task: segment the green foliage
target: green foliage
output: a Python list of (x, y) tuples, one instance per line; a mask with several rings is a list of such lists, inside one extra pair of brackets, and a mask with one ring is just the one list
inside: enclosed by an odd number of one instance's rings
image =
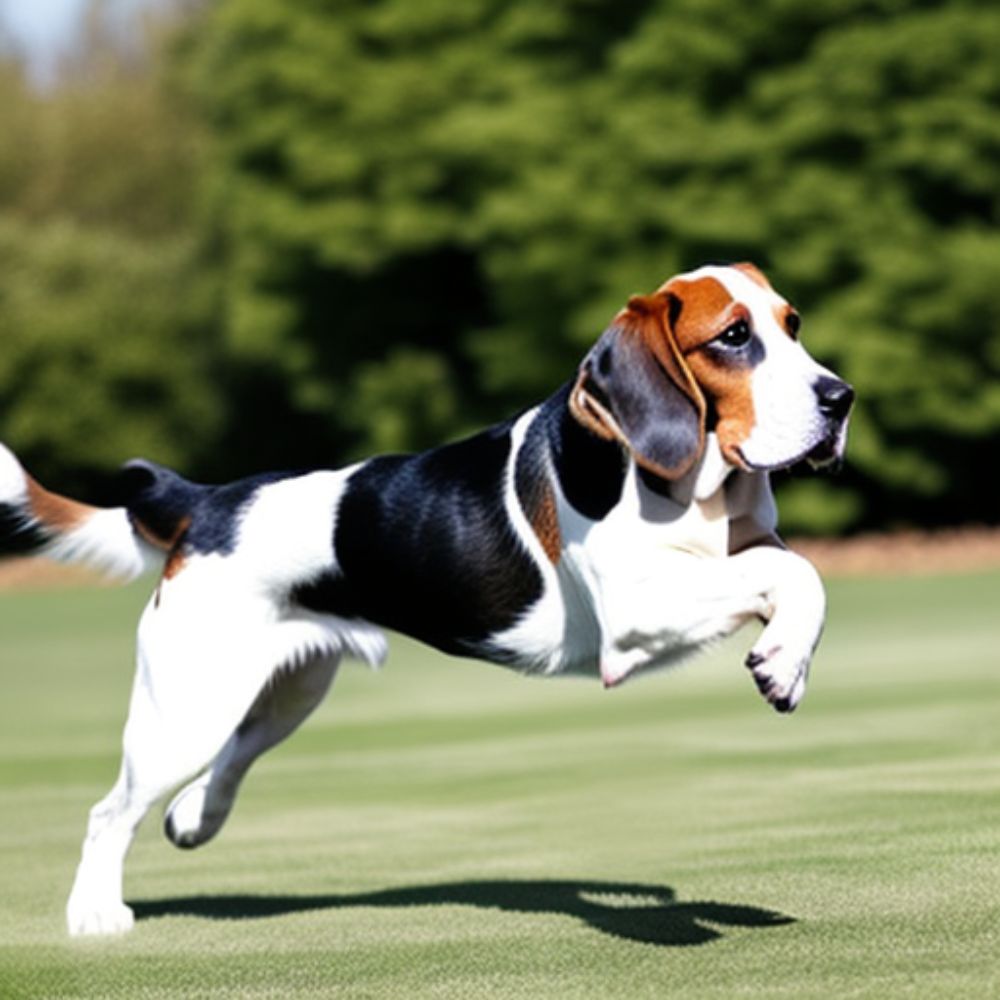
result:
[(185, 243), (160, 241), (146, 244), (62, 222), (34, 226), (0, 220), (0, 323), (5, 344), (0, 356), (0, 424), (38, 475), (65, 483), (73, 473), (90, 468), (112, 469), (139, 453), (186, 468), (197, 458), (199, 443), (216, 436), (222, 414), (210, 373), (211, 345), (198, 342), (205, 295), (204, 280), (192, 269), (190, 249)]
[(45, 92), (29, 88), (16, 61), (0, 61), (0, 335), (0, 430), (35, 473), (66, 488), (87, 488), (97, 471), (107, 472), (137, 453), (196, 472), (201, 455), (220, 435), (224, 414), (218, 384), (218, 339), (209, 333), (216, 308), (215, 277), (205, 269), (205, 246), (196, 229), (198, 186), (195, 175), (203, 132), (172, 91), (161, 59), (153, 57), (162, 44), (151, 37), (149, 58), (139, 58), (122, 47), (94, 4), (83, 35), (55, 85)]
[[(707, 260), (753, 259), (804, 312), (807, 346), (855, 383), (860, 393), (846, 472), (838, 481), (783, 483), (785, 528), (811, 530), (996, 519), (989, 460), (1000, 442), (1000, 59), (1000, 11), (984, 0), (766, 0), (747, 6), (724, 0), (426, 0), (301, 0), (190, 0), (179, 30), (155, 27), (137, 51), (107, 27), (102, 0), (94, 0), (86, 31), (53, 90), (27, 89), (17, 63), (0, 61), (0, 334), (0, 419), (30, 461), (94, 467), (141, 450), (219, 479), (265, 466), (329, 465), (374, 450), (415, 448), (451, 437), (541, 398), (562, 382), (628, 295)], [(55, 383), (75, 387), (73, 366), (82, 354), (91, 358), (88, 411), (77, 420), (51, 414)], [(125, 355), (144, 380), (140, 393), (120, 389)], [(121, 428), (121, 446), (84, 432), (103, 424)], [(48, 357), (46, 378), (33, 382), (39, 351)], [(72, 291), (63, 291), (66, 268), (80, 275)]]
[[(1000, 204), (1000, 12), (984, 2), (921, 3), (904, 0), (770, 0), (747, 7), (724, 0), (413, 3), (402, 1), (285, 4), (277, 0), (230, 0), (212, 7), (189, 39), (188, 64), (218, 144), (218, 220), (227, 250), (224, 330), (234, 358), (279, 365), (292, 385), (291, 410), (327, 413), (324, 432), (332, 448), (423, 444), (429, 402), (421, 390), (404, 391), (406, 372), (393, 345), (402, 343), (424, 360), (418, 384), (439, 395), (441, 412), (486, 418), (531, 401), (559, 385), (628, 294), (653, 287), (672, 272), (711, 259), (753, 258), (805, 310), (808, 345), (857, 384), (860, 394), (850, 466), (828, 511), (816, 513), (810, 484), (789, 484), (794, 528), (996, 516), (986, 503), (988, 463), (976, 459), (1000, 438), (1000, 235), (996, 226)], [(358, 402), (358, 367), (377, 407)]]
[(165, 26), (149, 25), (141, 35), (143, 52), (133, 52), (108, 20), (107, 3), (91, 0), (90, 12), (57, 80), (46, 90), (29, 87), (23, 67), (13, 57), (0, 55), (0, 212), (29, 221), (62, 217), (97, 230), (112, 230), (141, 237), (157, 237), (190, 228), (197, 213), (197, 172), (204, 143), (204, 132), (173, 81), (165, 57), (170, 35)]
[(363, 364), (356, 372), (350, 392), (344, 402), (345, 416), (351, 425), (366, 433), (375, 451), (394, 452), (412, 448), (431, 447), (453, 434), (459, 419), (454, 392), (444, 361), (439, 355), (403, 347), (396, 349), (384, 362)]

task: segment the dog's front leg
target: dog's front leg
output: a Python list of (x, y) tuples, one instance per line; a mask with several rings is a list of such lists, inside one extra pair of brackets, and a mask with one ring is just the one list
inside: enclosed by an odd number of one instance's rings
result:
[(826, 602), (823, 584), (815, 568), (804, 558), (787, 550), (764, 545), (751, 548), (728, 558), (730, 568), (737, 571), (754, 594), (762, 600), (762, 616), (767, 625), (745, 660), (762, 695), (779, 712), (793, 711), (804, 695), (810, 662), (823, 630)]

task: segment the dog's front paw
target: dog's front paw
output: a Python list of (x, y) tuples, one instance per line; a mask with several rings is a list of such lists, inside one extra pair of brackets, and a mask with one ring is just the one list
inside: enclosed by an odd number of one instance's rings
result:
[(763, 697), (779, 712), (785, 713), (793, 711), (804, 696), (811, 653), (802, 655), (780, 645), (755, 647), (747, 656), (745, 663)]

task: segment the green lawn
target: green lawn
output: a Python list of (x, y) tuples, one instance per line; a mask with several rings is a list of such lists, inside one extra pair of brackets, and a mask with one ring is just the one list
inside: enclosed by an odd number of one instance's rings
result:
[(112, 782), (131, 675), (131, 635), (143, 589), (0, 595), (0, 997), (160, 998), (431, 997), (619, 998), (988, 998), (1000, 991), (1000, 573), (961, 577), (830, 583), (830, 617), (808, 696), (796, 715), (781, 718), (763, 704), (741, 662), (752, 633), (690, 667), (606, 693), (593, 682), (528, 680), (488, 666), (448, 660), (401, 641), (381, 674), (348, 664), (325, 705), (301, 732), (258, 764), (221, 838), (197, 852), (178, 852), (161, 837), (158, 814), (143, 827), (127, 868), (126, 895), (140, 916), (134, 933), (118, 940), (67, 940), (62, 916), (88, 809)]

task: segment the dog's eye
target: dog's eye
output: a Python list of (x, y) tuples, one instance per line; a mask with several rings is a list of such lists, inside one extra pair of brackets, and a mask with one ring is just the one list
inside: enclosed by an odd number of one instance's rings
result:
[(727, 348), (734, 349), (742, 348), (750, 342), (752, 334), (749, 324), (746, 320), (739, 320), (728, 327), (715, 339), (717, 343)]

